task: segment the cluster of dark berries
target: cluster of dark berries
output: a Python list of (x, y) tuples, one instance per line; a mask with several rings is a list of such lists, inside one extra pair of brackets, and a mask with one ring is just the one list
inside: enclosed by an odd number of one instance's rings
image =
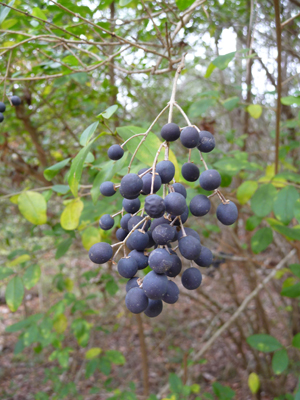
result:
[[(12, 96), (10, 99), (11, 104), (14, 106), (19, 106), (21, 103), (21, 99), (17, 96)], [(6, 109), (6, 105), (2, 102), (0, 102), (0, 123), (3, 122), (4, 118), (3, 112), (4, 113)]]
[[(114, 216), (121, 214), (120, 226), (115, 233), (120, 242), (112, 246), (108, 243), (102, 242), (93, 245), (89, 251), (89, 257), (95, 264), (102, 264), (112, 259), (114, 263), (119, 252), (123, 249), (124, 254), (117, 264), (118, 271), (121, 276), (128, 279), (126, 286), (127, 293), (125, 301), (127, 308), (133, 313), (144, 313), (149, 317), (156, 317), (162, 312), (163, 302), (173, 304), (177, 302), (179, 295), (179, 289), (175, 282), (169, 279), (181, 275), (181, 284), (190, 291), (196, 289), (201, 285), (202, 275), (198, 267), (209, 267), (213, 260), (212, 252), (207, 248), (201, 245), (199, 234), (194, 230), (184, 226), (190, 213), (198, 218), (205, 215), (210, 211), (211, 205), (210, 198), (200, 193), (194, 197), (188, 206), (186, 201), (187, 193), (183, 184), (174, 181), (175, 169), (174, 164), (167, 159), (154, 164), (151, 168), (141, 169), (138, 174), (130, 173), (123, 177), (119, 185), (109, 182), (103, 182), (100, 187), (100, 191), (103, 196), (113, 196), (118, 189), (123, 198), (122, 211), (113, 215), (105, 214), (100, 219), (99, 224), (102, 229), (109, 230), (114, 226)], [(191, 183), (198, 179), (203, 190), (212, 191), (219, 196), (222, 202), (217, 209), (217, 217), (220, 222), (226, 225), (231, 225), (236, 221), (238, 214), (235, 204), (225, 199), (217, 189), (221, 183), (221, 176), (215, 169), (207, 169), (204, 161), (205, 170), (201, 174), (197, 165), (189, 161), (182, 166), (182, 177)], [(189, 149), (197, 147), (203, 160), (201, 152), (207, 153), (213, 150), (215, 146), (214, 136), (210, 132), (200, 131), (195, 126), (190, 126), (180, 129), (175, 123), (168, 123), (160, 130), (167, 149), (170, 143), (180, 138), (182, 145)], [(125, 154), (122, 146), (115, 144), (108, 149), (108, 157), (113, 160), (118, 160)], [(152, 270), (141, 278), (137, 276), (138, 271), (146, 268), (148, 265)], [(182, 261), (180, 255), (189, 262), (190, 266), (182, 272)], [(164, 197), (155, 194), (165, 184)], [(113, 247), (117, 247), (117, 251), (113, 257)]]

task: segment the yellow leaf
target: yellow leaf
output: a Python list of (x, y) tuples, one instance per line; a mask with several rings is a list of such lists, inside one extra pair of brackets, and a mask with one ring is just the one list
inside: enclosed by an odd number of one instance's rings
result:
[(18, 203), (18, 199), (19, 195), (14, 195), (10, 197), (10, 200), (12, 203), (17, 205)]
[(97, 357), (102, 351), (102, 349), (97, 347), (96, 347), (89, 349), (85, 354), (85, 358), (89, 360)]
[(53, 327), (55, 331), (59, 334), (63, 333), (67, 328), (68, 323), (67, 318), (64, 314), (59, 314), (55, 319), (54, 324), (53, 322)]
[(66, 278), (65, 281), (65, 285), (66, 289), (68, 292), (72, 292), (74, 285), (74, 281), (72, 279), (68, 278)]
[(66, 230), (72, 230), (76, 229), (79, 223), (80, 216), (83, 209), (84, 205), (80, 198), (76, 198), (76, 199), (70, 202), (66, 207), (62, 213), (60, 218), (61, 226)]
[(100, 242), (101, 240), (100, 230), (95, 227), (89, 226), (91, 227), (86, 228), (82, 233), (82, 243), (84, 247), (87, 251), (96, 243)]
[(262, 107), (259, 105), (249, 105), (247, 108), (247, 110), (251, 116), (252, 117), (256, 119), (257, 119), (261, 116), (262, 112)]
[(30, 260), (31, 257), (28, 254), (24, 254), (20, 256), (8, 263), (8, 264), (9, 267), (13, 267), (25, 262), (29, 260)]
[(254, 394), (256, 394), (259, 390), (260, 386), (260, 382), (259, 378), (257, 374), (253, 372), (253, 373), (250, 374), (248, 378), (248, 384), (250, 391)]
[(37, 225), (41, 225), (47, 222), (47, 214), (46, 216), (47, 204), (45, 198), (39, 193), (31, 191), (27, 191), (20, 194), (18, 198), (18, 206), (21, 213), (27, 220), (33, 224)]

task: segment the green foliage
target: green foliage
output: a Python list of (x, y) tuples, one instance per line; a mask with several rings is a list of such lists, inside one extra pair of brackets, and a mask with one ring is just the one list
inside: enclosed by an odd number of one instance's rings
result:
[(260, 351), (268, 353), (268, 352), (272, 352), (281, 348), (282, 346), (280, 342), (272, 336), (267, 334), (257, 334), (250, 336), (247, 338), (247, 342), (251, 347)]
[(263, 251), (271, 244), (273, 240), (273, 236), (272, 229), (267, 227), (265, 227), (256, 231), (254, 235), (252, 236), (251, 241), (251, 245), (252, 251), (256, 254), (257, 254)]
[(21, 213), (27, 220), (33, 224), (37, 225), (41, 225), (47, 223), (47, 214), (46, 216), (47, 205), (46, 201), (43, 196), (39, 193), (31, 191), (27, 191), (20, 194), (18, 198), (18, 206)]

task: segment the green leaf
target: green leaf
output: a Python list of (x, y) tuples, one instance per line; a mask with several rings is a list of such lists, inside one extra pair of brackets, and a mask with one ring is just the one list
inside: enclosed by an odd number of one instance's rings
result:
[(69, 185), (63, 185), (57, 184), (59, 185), (53, 185), (51, 189), (55, 192), (61, 194), (66, 194), (70, 189)]
[(12, 261), (8, 263), (9, 268), (10, 267), (13, 267), (26, 262), (27, 261), (31, 259), (30, 255), (26, 254), (23, 254), (16, 258)]
[(208, 109), (216, 105), (216, 100), (214, 99), (209, 99), (205, 98), (207, 99), (202, 99), (198, 101), (192, 103), (192, 104), (189, 108), (188, 113), (190, 118), (196, 118), (201, 116), (205, 114)]
[(99, 242), (101, 241), (101, 237), (99, 229), (95, 228), (97, 227), (89, 226), (83, 232), (81, 237), (84, 248), (88, 251), (94, 244)]
[(255, 119), (257, 119), (261, 116), (262, 112), (262, 107), (259, 105), (249, 105), (247, 108), (247, 110), (251, 116), (252, 117)]
[(102, 373), (107, 376), (111, 373), (111, 362), (105, 357), (101, 357), (99, 361), (99, 368)]
[(9, 19), (5, 21), (1, 24), (1, 28), (4, 30), (7, 30), (11, 28), (13, 26), (18, 23), (18, 20), (16, 19)]
[(231, 111), (236, 108), (237, 108), (238, 105), (240, 100), (239, 97), (235, 96), (227, 99), (223, 101), (223, 105), (226, 110)]
[(296, 298), (300, 296), (300, 283), (296, 283), (296, 284), (289, 286), (283, 288), (281, 292), (281, 295), (287, 297), (292, 298)]
[(257, 189), (258, 187), (258, 185), (256, 181), (244, 181), (239, 187), (237, 191), (237, 198), (242, 205), (247, 203), (251, 198)]
[(298, 222), (299, 224), (300, 222), (300, 199), (299, 199), (295, 202), (294, 207), (294, 216)]
[(67, 317), (63, 314), (59, 314), (55, 319), (53, 323), (53, 327), (55, 331), (59, 334), (62, 334), (67, 329), (68, 323)]
[(40, 8), (36, 7), (34, 9), (33, 7), (32, 14), (32, 15), (41, 19), (46, 20), (47, 20), (47, 18), (43, 11)]
[(176, 0), (176, 4), (178, 8), (180, 11), (184, 10), (192, 5), (195, 1), (196, 0)]
[(272, 359), (272, 368), (275, 374), (278, 375), (285, 371), (287, 369), (289, 362), (289, 358), (286, 349), (281, 349), (277, 351), (276, 351), (273, 356)]
[(234, 158), (225, 157), (214, 163), (214, 167), (217, 169), (221, 170), (221, 171), (226, 173), (231, 176), (233, 176), (237, 174), (243, 167), (242, 162)]
[(256, 216), (252, 216), (247, 219), (245, 228), (249, 231), (253, 231), (255, 228), (259, 226), (262, 220), (262, 218)]
[(62, 241), (58, 246), (57, 249), (55, 256), (55, 259), (58, 259), (66, 254), (72, 243), (72, 239), (73, 240), (71, 237), (67, 239)]
[(258, 217), (262, 217), (266, 216), (272, 211), (273, 207), (274, 198), (275, 198), (277, 192), (275, 187), (271, 184), (264, 184), (257, 190), (251, 199), (251, 207), (253, 211)]
[(282, 348), (281, 344), (277, 339), (270, 335), (266, 334), (256, 334), (247, 338), (247, 343), (253, 348), (258, 350), (262, 352), (272, 352)]
[(119, 3), (120, 6), (122, 7), (126, 6), (132, 2), (132, 0), (120, 0)]
[(235, 393), (230, 387), (221, 385), (219, 382), (214, 382), (212, 385), (215, 395), (221, 400), (231, 400), (235, 395)]
[(114, 282), (116, 281), (112, 279), (108, 281), (105, 286), (105, 290), (112, 296), (113, 296), (118, 292), (119, 288), (116, 282)]
[[(118, 107), (118, 105), (115, 105), (111, 106), (103, 112), (98, 115), (97, 117), (98, 117), (102, 116), (103, 118), (108, 119), (117, 111)], [(129, 0), (131, 1), (133, 0)]]
[(86, 363), (86, 370), (85, 374), (86, 378), (88, 378), (92, 376), (95, 372), (99, 364), (99, 360), (97, 359), (92, 359)]
[(297, 348), (300, 349), (300, 333), (297, 333), (293, 338), (292, 342), (292, 346)]
[(260, 381), (258, 375), (255, 373), (253, 372), (249, 375), (248, 380), (248, 386), (252, 394), (254, 394), (258, 393), (260, 386)]
[(88, 360), (90, 360), (97, 357), (102, 351), (102, 349), (98, 347), (96, 347), (89, 349), (85, 354), (85, 358)]
[(294, 240), (300, 240), (300, 231), (296, 226), (292, 228), (286, 227), (276, 220), (271, 218), (267, 218), (268, 223), (270, 224), (273, 229), (274, 230), (285, 236), (287, 239)]
[(14, 312), (18, 309), (22, 302), (24, 295), (24, 287), (21, 278), (18, 276), (14, 276), (9, 282), (6, 288), (5, 296), (6, 302), (9, 308), (12, 312)]
[(236, 52), (232, 52), (227, 54), (219, 56), (212, 61), (212, 64), (216, 67), (221, 70), (223, 70), (227, 68), (230, 61), (232, 61), (235, 56)]
[(4, 279), (9, 276), (14, 274), (14, 272), (11, 268), (0, 266), (0, 280)]
[(174, 373), (170, 373), (169, 378), (169, 383), (171, 391), (177, 394), (180, 394), (183, 388), (183, 384), (181, 379)]
[(273, 236), (272, 229), (268, 227), (264, 227), (255, 232), (251, 239), (251, 246), (253, 253), (257, 254), (263, 251), (271, 244), (273, 240)]
[(279, 191), (277, 196), (274, 202), (273, 210), (275, 215), (277, 219), (285, 224), (287, 224), (293, 219), (294, 215), (294, 208), (295, 204), (299, 197), (299, 194), (296, 188), (292, 186), (287, 186)]
[(68, 158), (44, 170), (44, 177), (49, 181), (51, 181), (58, 173), (58, 172), (68, 164), (71, 158)]
[(29, 290), (36, 285), (36, 284), (39, 280), (41, 275), (41, 270), (39, 265), (33, 265), (29, 267), (28, 267), (25, 272), (23, 277), (24, 285), (27, 290)]
[(290, 96), (286, 96), (288, 97), (282, 97), (281, 99), (281, 103), (285, 105), (291, 105), (295, 104), (299, 106), (300, 104), (300, 97)]
[(75, 198), (78, 194), (78, 188), (79, 182), (81, 178), (84, 162), (95, 140), (97, 140), (100, 136), (101, 134), (89, 142), (86, 146), (81, 149), (77, 155), (72, 161), (68, 181), (71, 191)]
[(18, 206), (21, 213), (27, 220), (33, 224), (37, 225), (41, 225), (47, 223), (47, 216), (46, 212), (47, 208), (47, 204), (45, 198), (39, 193), (31, 191), (27, 191), (21, 193), (18, 198)]
[[(7, 7), (3, 6), (1, 6), (0, 9), (0, 23), (1, 25), (4, 20), (5, 20), (9, 13), (11, 9)], [(15, 1), (16, 0), (13, 0), (7, 4), (10, 6), (13, 6)]]
[(89, 142), (92, 137), (98, 126), (99, 122), (97, 121), (92, 124), (87, 128), (84, 131), (81, 135), (80, 138), (80, 143), (82, 146), (86, 146)]
[(28, 327), (32, 324), (36, 324), (36, 322), (43, 318), (44, 314), (40, 313), (38, 313), (30, 316), (18, 322), (7, 327), (6, 327), (5, 331), (11, 333), (16, 332), (22, 330), (27, 327)]
[(289, 267), (292, 273), (299, 278), (300, 278), (300, 264), (291, 264)]
[(83, 202), (78, 198), (68, 203), (66, 207), (62, 213), (60, 218), (60, 222), (63, 229), (68, 230), (72, 230), (76, 229), (79, 223), (80, 216), (84, 206)]
[(212, 62), (211, 62), (208, 67), (204, 76), (204, 78), (209, 78), (216, 67)]
[(116, 350), (107, 350), (105, 354), (108, 360), (114, 364), (118, 365), (122, 365), (125, 364), (125, 358), (122, 353)]

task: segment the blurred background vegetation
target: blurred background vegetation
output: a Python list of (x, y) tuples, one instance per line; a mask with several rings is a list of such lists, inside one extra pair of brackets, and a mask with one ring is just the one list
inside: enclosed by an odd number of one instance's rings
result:
[[(231, 1), (195, 0), (137, 0), (27, 1), (14, 0), (0, 3), (0, 29), (1, 91), (6, 107), (0, 133), (1, 164), (0, 291), (0, 399), (27, 399), (198, 399), (300, 399), (299, 367), (300, 335), (300, 209), (299, 140), (300, 130), (299, 49), (300, 2), (296, 0), (237, 0)], [(115, 228), (108, 232), (100, 231), (98, 221), (101, 214), (117, 212), (121, 207), (121, 197), (103, 198), (99, 192), (100, 182), (110, 179), (117, 183), (126, 172), (133, 148), (127, 145), (125, 156), (118, 162), (109, 161), (105, 153), (112, 143), (121, 143), (129, 132), (144, 132), (170, 99), (174, 71), (185, 52), (187, 61), (178, 83), (177, 101), (195, 125), (214, 134), (217, 148), (205, 157), (206, 162), (222, 174), (222, 192), (239, 207), (239, 219), (233, 227), (220, 226), (214, 215), (218, 202), (214, 197), (211, 213), (203, 218), (190, 218), (190, 226), (198, 231), (204, 244), (213, 250), (215, 258), (211, 267), (203, 270), (204, 278), (201, 287), (193, 294), (182, 288), (179, 302), (174, 306), (166, 306), (163, 313), (154, 320), (132, 316), (124, 307), (125, 286), (112, 265), (97, 266), (88, 261), (87, 250), (99, 240), (115, 243)], [(177, 143), (171, 146), (177, 158), (177, 175), (188, 189), (188, 199), (201, 192), (198, 183), (185, 182), (180, 175), (180, 166), (188, 160), (185, 150)], [(133, 165), (133, 173), (146, 166), (152, 144), (146, 142)], [(151, 136), (158, 135), (167, 118), (165, 114), (153, 127)], [(16, 94), (23, 100), (20, 107), (11, 107), (8, 99)], [(184, 127), (183, 118), (175, 111), (173, 121)], [(85, 138), (92, 131), (101, 136), (93, 142)], [(199, 164), (199, 157), (193, 149), (192, 159)]]

